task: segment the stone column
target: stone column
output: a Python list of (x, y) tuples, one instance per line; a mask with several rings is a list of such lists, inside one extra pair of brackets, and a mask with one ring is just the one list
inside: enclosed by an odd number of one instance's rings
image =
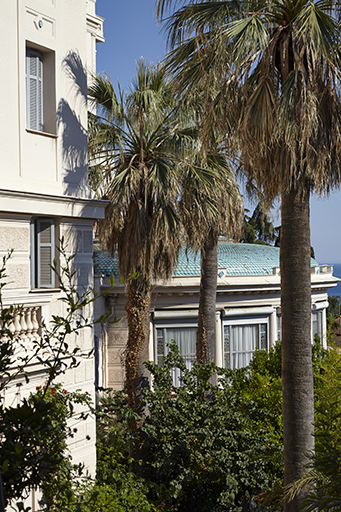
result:
[(153, 315), (153, 311), (155, 310), (151, 310), (150, 317), (150, 323), (149, 330), (150, 328), (149, 335), (149, 339), (148, 354), (148, 358), (150, 361), (154, 361), (154, 332)]
[(223, 345), (222, 334), (222, 328), (221, 311), (216, 311), (215, 316), (215, 338), (216, 336), (215, 343), (215, 364), (219, 367), (223, 367), (223, 348), (222, 343)]
[(326, 312), (326, 308), (323, 308), (322, 311), (322, 333), (322, 346), (325, 348), (327, 348), (327, 331)]
[(274, 309), (274, 311), (270, 314), (269, 323), (269, 346), (272, 347), (274, 346), (277, 339), (277, 318), (276, 309)]

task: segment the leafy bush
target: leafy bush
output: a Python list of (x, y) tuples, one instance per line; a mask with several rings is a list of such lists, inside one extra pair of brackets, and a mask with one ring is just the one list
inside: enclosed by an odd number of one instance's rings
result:
[[(78, 291), (75, 273), (71, 268), (73, 256), (68, 256), (61, 240), (61, 269), (58, 273), (55, 260), (53, 268), (56, 272), (62, 294), (59, 299), (64, 303), (65, 316), (53, 315), (48, 325), (42, 321), (40, 327), (40, 335), (31, 339), (27, 349), (27, 340), (14, 335), (15, 330), (14, 323), (24, 314), (23, 307), (13, 305), (3, 306), (3, 290), (6, 285), (6, 265), (11, 253), (4, 257), (0, 269), (0, 425), (1, 436), (0, 467), (2, 479), (0, 490), (0, 506), (16, 499), (25, 498), (31, 488), (42, 485), (48, 478), (51, 490), (56, 475), (65, 473), (65, 483), (68, 479), (66, 473), (70, 471), (67, 455), (64, 451), (67, 435), (66, 421), (72, 412), (72, 400), (88, 402), (84, 394), (71, 394), (65, 397), (59, 387), (53, 387), (53, 382), (61, 375), (80, 364), (81, 357), (89, 357), (93, 352), (81, 355), (79, 347), (69, 345), (69, 335), (77, 335), (81, 329), (92, 326), (93, 322), (85, 312), (97, 297), (96, 292), (90, 288)], [(33, 371), (38, 370), (45, 387), (21, 401), (17, 406), (6, 403), (4, 399), (7, 391), (13, 386), (28, 384)], [(103, 315), (98, 321), (105, 320)]]
[(59, 512), (62, 510), (68, 512), (155, 512), (156, 508), (146, 497), (146, 487), (144, 481), (140, 479), (130, 472), (123, 466), (116, 463), (115, 460), (111, 460), (110, 476), (110, 483), (102, 482), (93, 482), (89, 479), (83, 477), (76, 479), (70, 484), (70, 479), (68, 488), (62, 489), (55, 495), (53, 504), (45, 510), (49, 512)]
[[(150, 362), (146, 364), (153, 377), (153, 389), (146, 391), (145, 400), (149, 413), (148, 418), (135, 433), (134, 471), (144, 476), (150, 499), (160, 508), (167, 510), (205, 511), (212, 510), (221, 511), (255, 506), (252, 497), (263, 489), (269, 488), (278, 475), (278, 467), (273, 462), (276, 457), (281, 458), (282, 447), (274, 438), (268, 424), (270, 413), (266, 408), (247, 396), (246, 386), (241, 385), (235, 389), (233, 385), (234, 374), (218, 368), (212, 363), (205, 365), (195, 364), (191, 371), (187, 370), (174, 343), (160, 366)], [(174, 367), (180, 368), (183, 374), (181, 387), (173, 389), (171, 371)], [(122, 393), (118, 396), (122, 415)], [(211, 381), (217, 377), (217, 384), (213, 385)], [(125, 434), (131, 438), (131, 432)]]
[(113, 506), (121, 508), (108, 508), (109, 511), (114, 510), (125, 512), (135, 511), (133, 512), (150, 512), (157, 510), (147, 496), (149, 489), (149, 483), (139, 477), (131, 470), (133, 465), (133, 434), (127, 427), (128, 421), (132, 416), (137, 419), (137, 415), (127, 408), (124, 392), (117, 392), (113, 395), (110, 389), (108, 393), (102, 393), (99, 397), (99, 405), (96, 412), (97, 420), (97, 467), (96, 484), (92, 492), (107, 493), (110, 488)]
[(234, 390), (238, 391), (248, 400), (255, 402), (262, 410), (262, 415), (258, 420), (259, 428), (263, 427), (267, 430), (271, 443), (277, 445), (280, 449), (273, 452), (272, 457), (272, 463), (275, 479), (282, 486), (284, 473), (283, 444), (282, 392), (281, 361), (281, 342), (276, 342), (275, 346), (270, 348), (268, 352), (264, 350), (257, 350), (248, 367), (237, 370), (233, 370), (228, 372), (231, 384)]
[(63, 510), (70, 512), (155, 512), (156, 508), (147, 497), (148, 486), (144, 480), (138, 477), (124, 464), (120, 462), (122, 455), (114, 446), (105, 446), (98, 442), (97, 451), (97, 475), (95, 481), (81, 474), (77, 474), (74, 469), (70, 469), (68, 473), (64, 471), (60, 476), (59, 481), (62, 485), (53, 489), (53, 500), (49, 502), (45, 499), (44, 504), (46, 512), (59, 512)]
[[(47, 499), (45, 489), (49, 491), (49, 481), (44, 488), (44, 509), (48, 512), (59, 512), (63, 510), (71, 512), (152, 512), (156, 510), (154, 506), (147, 497), (148, 486), (144, 479), (138, 477), (129, 469), (130, 457), (130, 434), (126, 427), (126, 419), (132, 414), (126, 407), (123, 393), (117, 392), (114, 399), (109, 389), (109, 393), (102, 393), (99, 397), (99, 405), (96, 410), (97, 422), (97, 468), (95, 480), (86, 476), (77, 468), (65, 465), (60, 466), (53, 478), (54, 486)], [(61, 415), (65, 414), (66, 409), (61, 409)]]
[[(39, 386), (35, 393), (31, 393), (29, 401), (33, 404), (45, 404), (50, 408), (45, 419), (49, 422), (49, 427), (45, 435), (40, 431), (40, 438), (45, 450), (52, 457), (55, 453), (55, 468), (46, 475), (42, 477), (39, 485), (43, 495), (43, 502), (46, 508), (50, 508), (55, 501), (55, 497), (63, 491), (67, 492), (70, 487), (71, 476), (76, 473), (81, 474), (83, 469), (81, 464), (78, 465), (72, 464), (67, 445), (67, 439), (74, 436), (74, 430), (68, 425), (68, 421), (72, 418), (81, 419), (85, 419), (89, 412), (92, 404), (90, 396), (87, 392), (83, 393), (79, 390), (72, 392), (68, 392), (60, 383), (49, 388)], [(75, 415), (74, 404), (81, 404), (85, 411)]]
[(93, 484), (84, 482), (74, 485), (73, 490), (68, 493), (68, 497), (63, 500), (58, 500), (57, 505), (50, 510), (61, 512), (59, 511), (63, 510), (67, 512), (156, 512), (156, 508), (150, 504), (142, 490), (142, 486), (139, 486), (136, 482), (136, 478), (133, 474), (122, 471), (118, 479), (116, 485), (102, 484)]

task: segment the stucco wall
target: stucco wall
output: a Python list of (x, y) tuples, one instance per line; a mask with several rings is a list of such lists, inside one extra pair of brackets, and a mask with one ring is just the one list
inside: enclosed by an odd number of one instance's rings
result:
[[(0, 119), (0, 182), (2, 188), (60, 195), (64, 194), (81, 197), (91, 197), (91, 192), (87, 180), (87, 53), (86, 0), (47, 0), (43, 2), (39, 0), (13, 0), (9, 2), (3, 2), (0, 20), (1, 38), (0, 46), (2, 69), (0, 80), (0, 96), (1, 100)], [(44, 107), (45, 133), (28, 131), (26, 119), (26, 46), (42, 51), (48, 72), (43, 81), (43, 94), (50, 99)]]
[[(103, 19), (96, 17), (94, 0), (11, 0), (2, 2), (0, 21), (1, 38), (0, 49), (2, 69), (0, 79), (0, 258), (13, 248), (13, 254), (7, 265), (7, 285), (3, 292), (4, 304), (24, 304), (25, 316), (16, 320), (17, 333), (24, 338), (30, 330), (43, 317), (48, 323), (52, 315), (65, 315), (65, 306), (61, 300), (61, 292), (56, 288), (37, 288), (32, 275), (34, 250), (32, 222), (36, 219), (50, 219), (54, 222), (56, 246), (60, 235), (64, 237), (68, 252), (77, 254), (72, 261), (79, 292), (93, 283), (92, 240), (93, 221), (104, 216), (104, 203), (93, 199), (94, 195), (88, 186), (87, 149), (87, 71), (95, 71), (95, 42), (102, 40), (101, 35)], [(26, 48), (37, 51), (42, 55), (44, 127), (42, 131), (27, 129)], [(83, 463), (93, 475), (95, 470), (95, 421), (90, 415), (86, 421), (79, 424), (70, 445), (74, 461)], [(80, 366), (58, 378), (68, 390), (81, 389), (88, 392), (94, 400), (94, 357), (80, 361)], [(13, 386), (6, 392), (6, 401), (19, 400), (37, 386), (44, 384), (44, 376), (37, 364), (32, 370), (32, 378), (29, 385)], [(93, 348), (93, 330), (87, 329), (69, 341), (71, 346), (77, 345), (85, 353)], [(89, 318), (93, 318), (93, 309), (91, 305), (83, 313)], [(89, 16), (93, 22), (89, 30)], [(36, 504), (33, 499), (32, 506), (35, 511)], [(57, 261), (60, 254), (55, 250)]]
[[(6, 286), (3, 290), (4, 304), (20, 304), (25, 306), (38, 308), (39, 314), (48, 322), (52, 315), (66, 315), (66, 305), (60, 300), (61, 292), (57, 289), (32, 289), (30, 281), (30, 230), (31, 216), (24, 217), (7, 215), (0, 217), (0, 257), (4, 256), (8, 250), (13, 249), (13, 254), (7, 264), (7, 271)], [(72, 267), (76, 272), (76, 277), (78, 284), (78, 290), (81, 294), (84, 288), (93, 283), (92, 256), (92, 221), (60, 219), (59, 226), (60, 234), (65, 237), (68, 254), (76, 254), (72, 262)], [(95, 466), (95, 420), (90, 415), (87, 420), (74, 425), (77, 430), (69, 444), (75, 461), (84, 462), (88, 470), (94, 474)], [(70, 391), (81, 389), (88, 392), (94, 400), (94, 357), (82, 359), (79, 367), (68, 371), (57, 379), (64, 387)], [(18, 387), (14, 385), (6, 393), (6, 399), (10, 403), (27, 394), (38, 385), (44, 385), (44, 374), (39, 370), (39, 366), (35, 366), (30, 369), (32, 376), (31, 384)], [(70, 346), (78, 346), (83, 354), (90, 352), (93, 347), (93, 330), (88, 328), (80, 331), (80, 334), (69, 339)], [(90, 319), (94, 316), (92, 306), (88, 306), (83, 312), (84, 316)], [(20, 335), (25, 339), (24, 329)]]

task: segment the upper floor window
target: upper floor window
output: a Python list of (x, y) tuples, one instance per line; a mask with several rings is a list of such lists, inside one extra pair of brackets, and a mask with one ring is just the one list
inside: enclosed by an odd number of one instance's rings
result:
[(44, 131), (43, 114), (43, 57), (41, 53), (37, 51), (28, 48), (26, 52), (26, 85), (27, 95), (26, 93), (27, 101), (27, 128), (38, 131)]
[(56, 83), (55, 60), (55, 53), (53, 50), (35, 45), (27, 41), (26, 52), (26, 129), (41, 132), (47, 134), (56, 135)]

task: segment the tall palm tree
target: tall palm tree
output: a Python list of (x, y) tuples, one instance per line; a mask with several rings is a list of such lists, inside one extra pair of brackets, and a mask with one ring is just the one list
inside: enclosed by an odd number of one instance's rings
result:
[(208, 191), (203, 188), (195, 177), (187, 175), (187, 179), (183, 184), (183, 194), (181, 204), (181, 214), (189, 245), (196, 251), (200, 249), (201, 257), (201, 276), (200, 285), (196, 355), (197, 360), (202, 363), (207, 363), (214, 357), (215, 335), (216, 294), (218, 270), (218, 242), (220, 236), (230, 237), (234, 236), (238, 238), (240, 234), (244, 217), (244, 211), (243, 204), (236, 180), (222, 148), (216, 148), (215, 152), (206, 155), (203, 164), (216, 171), (214, 185)]
[(212, 109), (216, 94), (215, 86), (210, 82), (209, 90), (205, 89), (205, 79), (195, 86), (188, 93), (179, 98), (184, 109), (190, 111), (199, 133), (197, 152), (194, 157), (200, 166), (212, 171), (212, 182), (209, 189), (201, 186), (199, 179), (191, 173), (187, 173), (182, 179), (182, 195), (180, 203), (181, 216), (187, 238), (187, 243), (196, 251), (200, 250), (201, 258), (201, 270), (196, 351), (196, 359), (202, 363), (207, 363), (214, 358), (216, 331), (216, 295), (218, 271), (218, 241), (220, 236), (240, 238), (243, 220), (244, 208), (235, 175), (232, 169), (230, 145), (225, 144), (215, 126), (215, 121)]
[[(169, 40), (173, 48), (169, 58), (169, 65), (181, 81), (182, 88), (190, 87), (206, 76), (213, 77), (221, 91), (215, 104), (221, 107), (217, 120), (228, 121), (225, 125), (239, 136), (241, 154), (246, 171), (262, 188), (266, 198), (270, 201), (280, 194), (282, 218), (280, 255), (281, 264), (282, 347), (285, 484), (289, 484), (303, 475), (307, 452), (313, 450), (313, 385), (311, 361), (311, 318), (309, 197), (311, 191), (329, 191), (340, 183), (341, 114), (340, 101), (340, 8), (337, 2), (326, 0), (260, 0), (254, 1), (194, 0), (190, 2), (178, 0), (158, 0), (158, 14), (161, 18), (172, 6), (181, 6), (167, 21)], [(286, 510), (298, 510), (300, 502), (299, 497), (286, 505)]]
[(142, 362), (148, 360), (149, 316), (152, 282), (156, 277), (170, 277), (181, 242), (181, 226), (177, 206), (181, 191), (182, 176), (190, 173), (198, 178), (204, 188), (211, 184), (210, 171), (191, 164), (197, 136), (193, 125), (184, 122), (184, 113), (175, 102), (170, 90), (170, 84), (161, 68), (147, 66), (142, 59), (137, 65), (137, 76), (129, 95), (124, 95), (121, 90), (118, 97), (109, 78), (97, 76), (89, 89), (90, 100), (97, 108), (97, 115), (90, 116), (89, 132), (90, 168), (101, 173), (93, 172), (104, 196), (110, 200), (105, 213), (105, 219), (99, 222), (99, 234), (101, 242), (111, 254), (117, 251), (121, 276), (127, 280), (135, 273), (134, 279), (128, 281), (126, 308), (128, 325), (128, 339), (125, 355), (125, 386), (130, 407), (137, 411), (141, 406), (141, 393), (144, 386), (148, 385), (148, 373)]

